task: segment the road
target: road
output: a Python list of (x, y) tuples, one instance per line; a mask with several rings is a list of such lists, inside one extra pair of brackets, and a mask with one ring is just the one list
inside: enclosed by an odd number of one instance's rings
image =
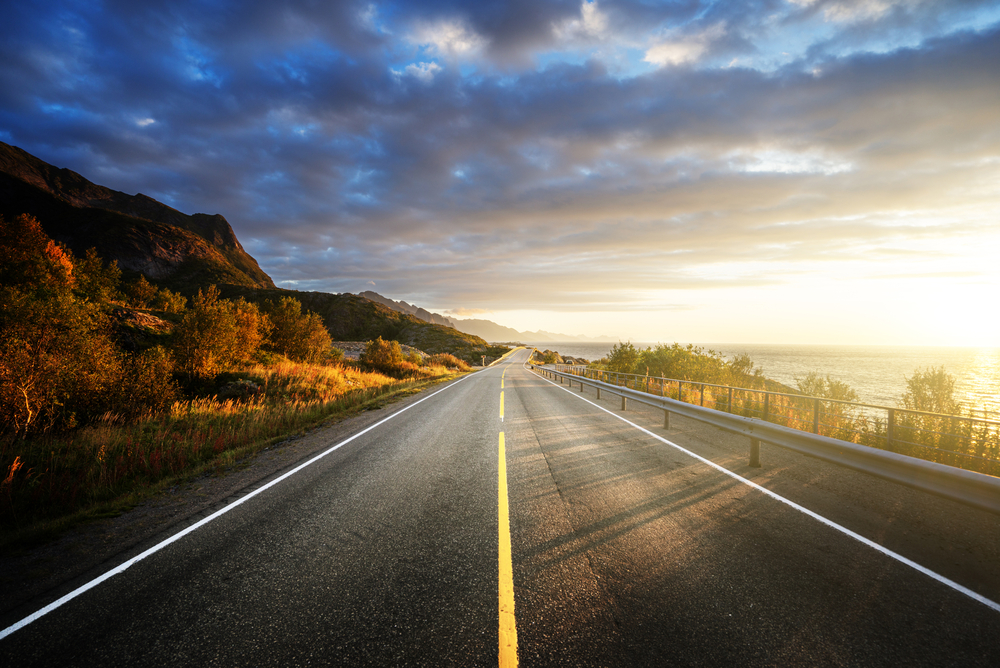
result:
[[(7, 666), (262, 665), (498, 665), (505, 577), (512, 579), (516, 660), (523, 666), (576, 665), (1000, 665), (1000, 611), (987, 603), (1000, 600), (1000, 518), (814, 460), (765, 450), (762, 470), (745, 467), (745, 445), (730, 435), (678, 419), (663, 430), (661, 414), (628, 409), (541, 378), (522, 366), (527, 352), (519, 351), (504, 362), (395, 405), (384, 419), (330, 445), (325, 455), (263, 486), (119, 572), (0, 639), (0, 664)], [(925, 568), (926, 572), (858, 541), (852, 531)], [(773, 491), (790, 505), (745, 483), (743, 477)], [(987, 604), (953, 587), (951, 581), (985, 599)]]

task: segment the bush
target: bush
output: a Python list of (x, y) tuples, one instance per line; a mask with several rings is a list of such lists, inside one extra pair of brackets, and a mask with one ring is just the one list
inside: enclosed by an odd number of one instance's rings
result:
[(397, 372), (404, 360), (400, 344), (396, 341), (385, 341), (380, 336), (376, 340), (368, 342), (364, 351), (360, 356), (359, 361), (369, 368), (391, 375)]
[(445, 353), (440, 353), (432, 356), (428, 359), (428, 364), (435, 366), (439, 366), (464, 372), (471, 370), (471, 367), (464, 361), (451, 354)]

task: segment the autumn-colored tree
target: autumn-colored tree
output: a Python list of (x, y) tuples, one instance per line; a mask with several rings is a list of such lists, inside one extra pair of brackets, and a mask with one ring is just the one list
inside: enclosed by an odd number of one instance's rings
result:
[(48, 292), (64, 292), (73, 285), (73, 264), (68, 251), (48, 237), (38, 220), (27, 214), (22, 214), (10, 222), (0, 215), (0, 285), (10, 285), (15, 284), (31, 286), (32, 290), (42, 290)]
[(77, 258), (74, 264), (75, 285), (77, 294), (80, 298), (97, 303), (105, 303), (117, 301), (121, 301), (123, 297), (120, 291), (121, 271), (113, 259), (106, 266), (93, 247), (86, 251), (83, 258)]
[(386, 374), (392, 375), (397, 373), (404, 362), (404, 358), (400, 344), (396, 341), (386, 341), (379, 336), (376, 340), (368, 342), (359, 359), (364, 365)]
[(184, 311), (187, 306), (187, 298), (181, 294), (170, 290), (166, 288), (161, 288), (152, 301), (152, 308), (156, 310), (163, 311), (169, 313), (180, 313)]
[(301, 303), (291, 296), (285, 296), (276, 302), (271, 300), (264, 303), (263, 309), (274, 327), (267, 347), (275, 352), (282, 354), (293, 360), (312, 363), (322, 362), (329, 359), (332, 345), (332, 340), (319, 314), (308, 312), (303, 313)]
[(156, 298), (158, 292), (158, 288), (147, 280), (144, 275), (140, 275), (139, 277), (127, 285), (126, 289), (131, 305), (137, 308), (149, 308)]
[(1, 429), (20, 433), (75, 426), (109, 409), (110, 390), (121, 377), (118, 351), (111, 338), (107, 318), (97, 306), (77, 299), (74, 294), (74, 264), (72, 254), (52, 241), (33, 217), (23, 215), (12, 221), (0, 220), (0, 401)]
[(229, 369), (234, 365), (251, 359), (266, 339), (272, 326), (267, 316), (261, 313), (256, 305), (247, 302), (241, 298), (235, 302), (220, 298), (218, 288), (213, 285), (204, 291), (200, 290), (193, 300), (191, 308), (174, 331), (173, 349), (179, 368), (194, 378), (208, 378)]

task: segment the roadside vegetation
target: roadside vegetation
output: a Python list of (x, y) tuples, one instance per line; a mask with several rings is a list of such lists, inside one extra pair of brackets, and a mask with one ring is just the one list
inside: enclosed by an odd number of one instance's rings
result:
[[(982, 420), (964, 410), (954, 395), (955, 379), (942, 368), (917, 369), (906, 381), (908, 386), (894, 410), (891, 423), (887, 412), (858, 406), (858, 394), (846, 383), (812, 372), (798, 380), (795, 389), (767, 378), (747, 354), (728, 359), (716, 352), (691, 345), (663, 344), (642, 350), (627, 342), (616, 344), (604, 359), (590, 365), (604, 380), (718, 410), (766, 420), (778, 424), (831, 437), (993, 475), (1000, 475), (1000, 424)], [(551, 364), (554, 359), (543, 356), (540, 361)]]
[(179, 480), (224, 470), (257, 451), (315, 424), (373, 406), (471, 368), (453, 355), (403, 355), (399, 343), (380, 339), (370, 342), (361, 362), (348, 362), (333, 345), (322, 319), (289, 295), (252, 303), (243, 298), (223, 299), (215, 285), (200, 290), (190, 299), (140, 278), (126, 283), (116, 265), (104, 263), (93, 250), (79, 258), (46, 236), (39, 222), (26, 214), (10, 221), (0, 217), (0, 535), (0, 546), (34, 538), (86, 518), (119, 511)]

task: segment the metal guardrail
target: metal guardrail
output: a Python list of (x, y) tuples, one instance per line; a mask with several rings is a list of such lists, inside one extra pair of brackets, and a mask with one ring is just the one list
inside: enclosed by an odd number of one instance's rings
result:
[(621, 398), (624, 411), (629, 399), (664, 410), (664, 426), (668, 428), (671, 413), (697, 420), (730, 432), (741, 434), (750, 438), (749, 466), (759, 466), (760, 442), (796, 451), (995, 513), (1000, 514), (1000, 478), (949, 466), (767, 422), (761, 419), (735, 415), (665, 397), (651, 394), (547, 367), (531, 364), (532, 368), (562, 382), (595, 388), (599, 399), (602, 391)]
[(968, 416), (949, 415), (783, 392), (759, 388), (746, 388), (609, 371), (587, 367), (555, 365), (558, 370), (636, 389), (748, 417), (758, 417), (765, 421), (842, 440), (1000, 477), (1000, 421)]

